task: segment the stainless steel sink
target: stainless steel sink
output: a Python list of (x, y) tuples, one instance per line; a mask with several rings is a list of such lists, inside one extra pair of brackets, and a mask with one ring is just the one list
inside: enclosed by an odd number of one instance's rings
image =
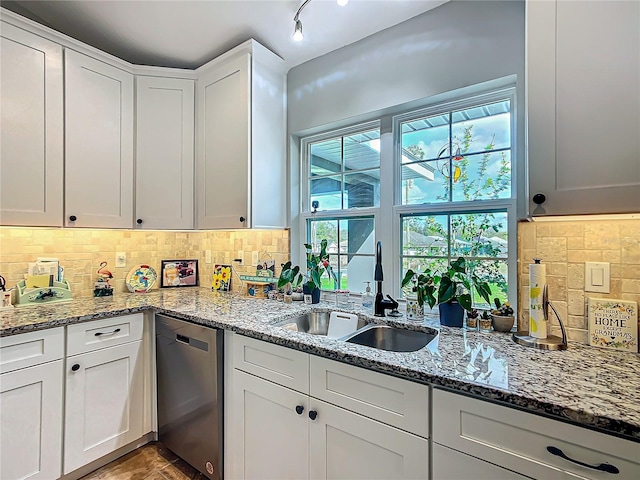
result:
[[(330, 317), (331, 312), (309, 312), (302, 315), (284, 320), (275, 324), (277, 326), (300, 332), (316, 335), (327, 335)], [(367, 323), (362, 319), (358, 319), (357, 329), (364, 327)]]
[(377, 325), (371, 324), (342, 339), (347, 342), (389, 351), (400, 352), (409, 352), (416, 351), (424, 347), (437, 336), (437, 331), (434, 330), (435, 333), (427, 333), (420, 331), (411, 330), (382, 325)]

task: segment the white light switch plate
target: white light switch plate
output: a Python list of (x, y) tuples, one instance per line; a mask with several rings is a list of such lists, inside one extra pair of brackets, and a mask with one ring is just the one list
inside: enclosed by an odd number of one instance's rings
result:
[(606, 262), (585, 262), (585, 291), (587, 292), (610, 293), (610, 263)]
[(205, 250), (205, 263), (207, 264), (211, 264), (212, 262), (212, 257), (211, 250)]
[(119, 268), (126, 267), (126, 252), (116, 252), (116, 268)]

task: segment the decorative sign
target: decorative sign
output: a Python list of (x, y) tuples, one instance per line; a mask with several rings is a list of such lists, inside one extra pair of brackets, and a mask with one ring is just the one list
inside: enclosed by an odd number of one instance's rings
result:
[(212, 284), (212, 289), (219, 291), (231, 291), (231, 265), (226, 265), (216, 264), (214, 267), (213, 279)]
[(610, 299), (603, 299), (589, 298), (588, 305), (588, 312), (590, 345), (619, 350), (634, 352), (638, 352), (638, 306), (636, 302)]

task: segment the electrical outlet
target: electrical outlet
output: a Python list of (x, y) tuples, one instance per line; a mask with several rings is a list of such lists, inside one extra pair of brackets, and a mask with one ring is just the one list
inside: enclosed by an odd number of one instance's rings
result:
[(211, 264), (212, 262), (212, 255), (211, 250), (205, 250), (205, 263), (207, 264)]
[(259, 257), (259, 252), (257, 251), (252, 251), (251, 261), (251, 265), (253, 266), (257, 266), (258, 265)]
[(126, 252), (116, 252), (116, 265), (115, 263), (116, 268), (119, 268), (126, 267)]
[(239, 263), (244, 263), (244, 254), (243, 250), (238, 250), (237, 255), (238, 260), (239, 258)]

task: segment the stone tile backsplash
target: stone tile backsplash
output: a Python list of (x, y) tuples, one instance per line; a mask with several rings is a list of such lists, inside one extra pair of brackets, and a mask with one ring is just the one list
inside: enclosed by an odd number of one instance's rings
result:
[[(537, 256), (547, 265), (547, 282), (549, 286), (549, 297), (565, 322), (570, 340), (588, 343), (588, 328), (586, 306), (588, 297), (632, 300), (640, 303), (640, 219), (620, 220), (592, 220), (585, 217), (580, 220), (545, 222), (519, 222), (518, 227), (518, 290), (519, 294), (518, 311), (519, 329), (528, 330), (529, 300), (528, 295), (529, 277), (528, 266)], [(584, 291), (585, 262), (609, 262), (611, 278), (609, 294)], [(553, 334), (560, 334), (554, 316), (551, 321)]]
[[(114, 293), (126, 292), (125, 277), (135, 264), (150, 264), (160, 275), (160, 261), (166, 259), (198, 259), (200, 286), (211, 286), (214, 263), (232, 264), (237, 274), (255, 274), (255, 267), (252, 263), (252, 255), (256, 252), (260, 260), (273, 259), (278, 266), (289, 259), (289, 230), (180, 231), (115, 230), (11, 227), (0, 227), (0, 273), (6, 280), (8, 286), (12, 286), (22, 279), (30, 262), (34, 262), (37, 257), (57, 257), (65, 268), (65, 277), (70, 283), (74, 297), (91, 297), (100, 261), (108, 261), (107, 269), (114, 274)], [(127, 252), (126, 268), (115, 268), (116, 252)], [(232, 279), (232, 290), (239, 291), (242, 286), (235, 274)], [(205, 264), (205, 250), (212, 250), (212, 264)], [(243, 259), (242, 265), (232, 261), (240, 255)]]

